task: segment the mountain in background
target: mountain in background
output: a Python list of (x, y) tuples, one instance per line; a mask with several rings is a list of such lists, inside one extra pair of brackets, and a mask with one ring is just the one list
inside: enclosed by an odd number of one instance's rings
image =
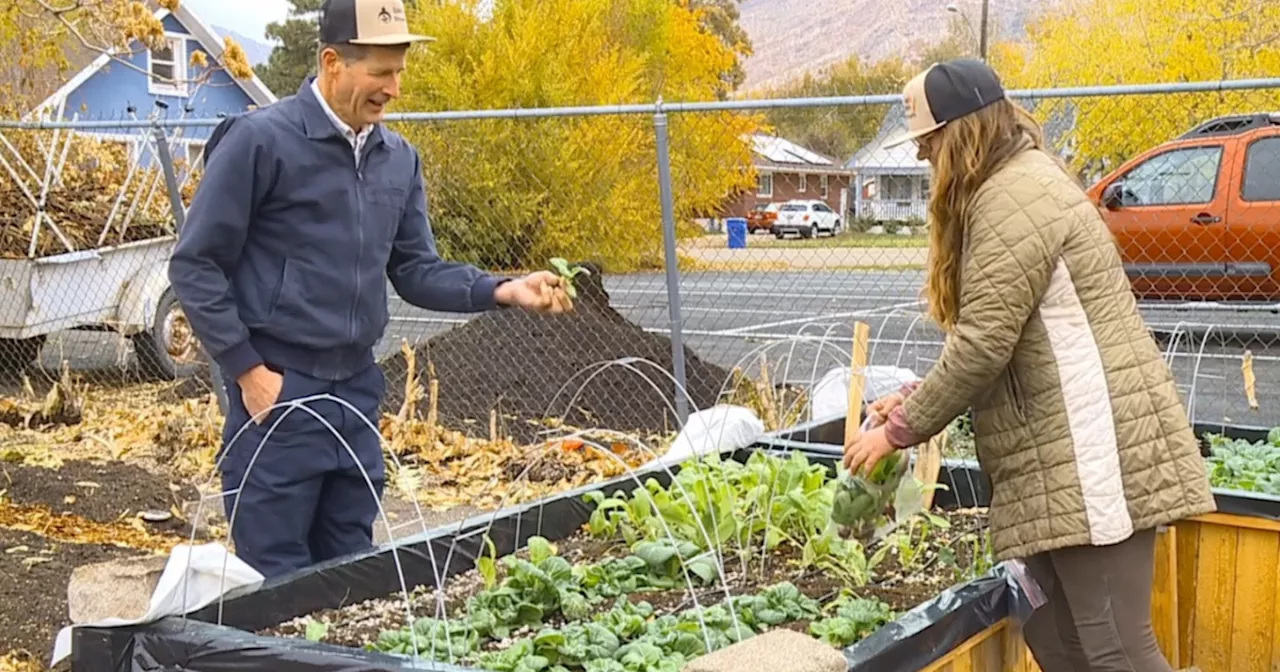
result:
[[(882, 0), (746, 0), (740, 6), (741, 22), (754, 44), (754, 54), (745, 61), (747, 76), (739, 94), (782, 85), (789, 81), (858, 55), (871, 62), (894, 55), (917, 56), (925, 48), (946, 38), (956, 14), (946, 11), (950, 0), (899, 0), (893, 3)], [(1043, 9), (1059, 4), (1065, 0), (990, 0), (990, 43), (1023, 37), (1027, 23)], [(968, 18), (973, 30), (973, 42), (975, 55), (981, 10), (981, 0), (954, 0)]]
[(255, 66), (266, 61), (274, 47), (264, 43), (245, 36), (233, 30), (214, 25), (212, 27), (219, 37), (229, 36), (242, 46), (250, 65)]

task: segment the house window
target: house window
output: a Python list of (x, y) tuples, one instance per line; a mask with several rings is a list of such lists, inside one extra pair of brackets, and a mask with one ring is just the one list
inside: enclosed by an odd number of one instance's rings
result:
[(201, 142), (191, 142), (186, 145), (186, 156), (188, 165), (190, 170), (196, 170), (203, 166), (203, 155), (205, 144)]
[(807, 192), (807, 174), (799, 174), (799, 186), (798, 190), (801, 194)]
[(149, 92), (156, 95), (186, 96), (186, 37), (177, 35), (167, 35), (166, 45), (162, 48), (148, 51), (148, 70), (150, 74)]
[(829, 176), (824, 174), (820, 176), (820, 188), (821, 198), (825, 199), (829, 197)]
[(928, 201), (931, 197), (931, 179), (928, 175), (921, 178), (921, 200)]
[(910, 201), (914, 199), (913, 188), (913, 181), (912, 176), (906, 175), (886, 175), (881, 177), (882, 193), (880, 199), (888, 201)]
[(758, 176), (758, 196), (768, 198), (773, 196), (773, 174), (762, 174)]

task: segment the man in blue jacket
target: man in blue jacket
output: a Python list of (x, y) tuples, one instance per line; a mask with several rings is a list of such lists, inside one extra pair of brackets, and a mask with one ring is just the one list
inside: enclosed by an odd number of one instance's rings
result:
[[(387, 279), (406, 302), (430, 310), (467, 313), (507, 306), (557, 313), (571, 308), (558, 276), (546, 271), (509, 281), (439, 257), (429, 228), (420, 155), (403, 138), (381, 125), (385, 106), (397, 96), (410, 44), (428, 39), (410, 34), (401, 0), (327, 0), (320, 23), (319, 76), (303, 84), (295, 96), (223, 122), (206, 150), (206, 169), (169, 267), (170, 281), (192, 327), (227, 381), (229, 408), (223, 431), (223, 492), (240, 491), (232, 535), (238, 556), (269, 577), (369, 548), (385, 476), (376, 418), (386, 383), (372, 350), (389, 323)], [(329, 400), (309, 401), (301, 408), (271, 410), (275, 403), (326, 394), (345, 400), (351, 407)], [(225, 500), (229, 518), (236, 498), (230, 493)]]

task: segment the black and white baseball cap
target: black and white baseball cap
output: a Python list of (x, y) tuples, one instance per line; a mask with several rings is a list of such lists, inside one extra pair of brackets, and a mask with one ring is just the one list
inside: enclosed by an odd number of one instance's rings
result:
[(320, 41), (327, 44), (384, 45), (404, 45), (418, 42), (435, 41), (432, 37), (417, 35), (410, 33), (403, 0), (326, 0), (321, 8), (320, 31)]
[(890, 140), (884, 147), (890, 148), (918, 138), (941, 128), (950, 122), (980, 110), (1007, 97), (997, 74), (984, 62), (972, 59), (958, 59), (931, 66), (911, 80), (905, 87), (903, 96), (907, 125), (906, 131)]

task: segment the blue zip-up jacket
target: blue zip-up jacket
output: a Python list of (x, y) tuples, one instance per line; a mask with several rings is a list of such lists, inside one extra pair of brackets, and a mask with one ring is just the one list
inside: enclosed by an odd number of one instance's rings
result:
[(369, 134), (357, 169), (353, 148), (335, 127), (315, 97), (307, 81), (296, 95), (225, 121), (206, 151), (206, 168), (169, 264), (170, 283), (197, 337), (228, 379), (235, 379), (262, 362), (331, 381), (347, 378), (373, 362), (373, 349), (389, 322), (387, 279), (406, 302), (430, 310), (465, 313), (492, 309), (498, 278), (469, 265), (444, 261), (439, 257), (428, 222), (421, 164), (417, 151), (400, 136), (379, 125)]

